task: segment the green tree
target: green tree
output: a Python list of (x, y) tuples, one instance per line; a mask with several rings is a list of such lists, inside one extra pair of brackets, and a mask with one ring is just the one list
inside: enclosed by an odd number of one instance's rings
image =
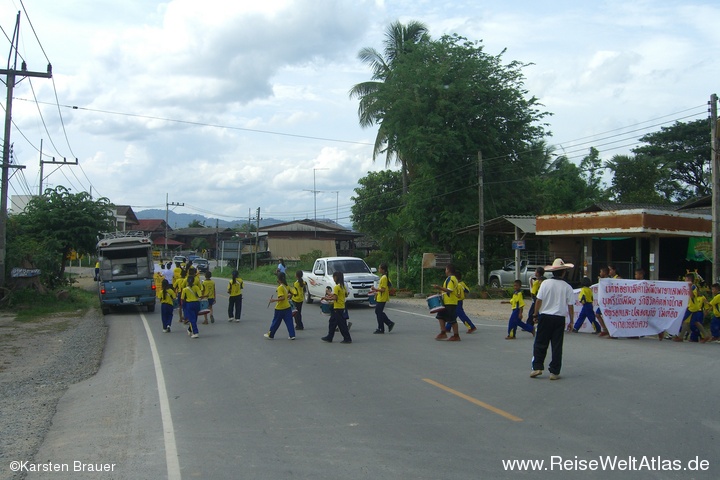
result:
[(633, 153), (638, 156), (643, 156), (653, 160), (663, 171), (667, 170), (676, 190), (671, 194), (670, 199), (678, 201), (682, 201), (694, 196), (705, 196), (711, 193), (711, 184), (710, 157), (711, 153), (710, 136), (710, 129), (707, 119), (702, 119), (691, 122), (677, 122), (669, 127), (661, 127), (660, 131), (648, 134), (639, 139), (647, 144), (633, 149)]
[(13, 225), (9, 232), (8, 245), (8, 256), (15, 261), (37, 266), (36, 260), (44, 263), (44, 267), (50, 270), (45, 278), (55, 275), (59, 278), (64, 278), (65, 259), (73, 249), (79, 254), (95, 253), (98, 233), (114, 230), (114, 218), (112, 212), (112, 206), (107, 198), (94, 199), (86, 192), (73, 194), (63, 186), (59, 186), (54, 189), (46, 189), (44, 195), (34, 197), (28, 203), (24, 212), (13, 217)]
[(661, 165), (659, 159), (644, 155), (615, 155), (606, 164), (608, 168), (612, 170), (613, 176), (609, 190), (613, 200), (620, 203), (631, 203), (658, 204), (671, 203), (671, 199), (678, 187), (677, 182), (670, 179), (670, 173), (668, 168)]
[(204, 222), (200, 222), (199, 220), (195, 219), (188, 224), (188, 228), (205, 228), (205, 226)]
[(395, 21), (386, 30), (383, 55), (372, 47), (366, 47), (360, 50), (358, 58), (370, 67), (373, 73), (372, 80), (354, 85), (350, 91), (350, 97), (359, 99), (358, 113), (360, 124), (364, 128), (379, 125), (373, 152), (373, 160), (383, 153), (386, 153), (386, 166), (389, 166), (393, 157), (402, 164), (402, 156), (395, 146), (395, 134), (383, 126), (383, 119), (389, 107), (383, 99), (382, 93), (385, 87), (385, 82), (391, 78), (395, 63), (400, 59), (402, 55), (411, 51), (414, 45), (428, 40), (427, 28), (422, 22), (412, 21), (405, 25)]
[[(358, 56), (361, 61), (369, 66), (373, 72), (371, 81), (362, 82), (353, 86), (350, 92), (350, 97), (359, 99), (358, 113), (360, 124), (363, 128), (379, 125), (373, 152), (373, 160), (384, 153), (386, 157), (386, 168), (390, 165), (393, 158), (400, 164), (402, 177), (403, 194), (408, 192), (408, 164), (405, 157), (396, 145), (397, 136), (384, 122), (384, 118), (390, 106), (386, 100), (387, 96), (382, 94), (386, 89), (386, 83), (393, 75), (394, 66), (402, 56), (413, 50), (416, 45), (429, 40), (428, 30), (424, 23), (412, 21), (405, 25), (398, 21), (389, 25), (385, 35), (383, 55), (372, 47), (366, 47), (360, 50)], [(408, 250), (407, 243), (403, 250), (403, 268), (406, 268), (406, 261)]]
[(546, 114), (539, 110), (539, 102), (524, 89), (523, 64), (519, 62), (504, 63), (501, 55), (487, 55), (480, 44), (456, 35), (447, 35), (438, 40), (418, 44), (395, 62), (393, 74), (385, 83), (381, 99), (389, 107), (382, 122), (395, 135), (397, 148), (407, 161), (410, 180), (405, 206), (420, 238), (445, 250), (455, 249), (462, 240), (452, 233), (455, 229), (468, 223), (477, 216), (478, 175), (477, 152), (482, 151), (484, 170), (488, 179), (512, 180), (514, 184), (488, 182), (485, 192), (489, 199), (488, 210), (499, 209), (498, 203), (524, 189), (516, 180), (528, 177), (520, 155), (531, 143), (543, 138), (544, 128), (540, 121)]
[(387, 215), (398, 212), (402, 205), (402, 181), (400, 171), (384, 170), (379, 172), (368, 172), (367, 176), (358, 180), (358, 185), (355, 189), (356, 195), (350, 198), (353, 202), (351, 209), (354, 229), (363, 232), (380, 233), (386, 226)]
[(210, 245), (207, 239), (202, 237), (195, 237), (191, 242), (191, 247), (194, 251), (199, 252), (203, 250), (211, 248), (210, 247)]

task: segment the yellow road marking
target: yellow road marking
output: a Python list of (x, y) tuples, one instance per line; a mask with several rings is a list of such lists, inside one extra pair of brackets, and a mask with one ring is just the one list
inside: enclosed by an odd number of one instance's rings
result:
[(488, 410), (515, 422), (523, 421), (524, 420), (507, 412), (458, 391), (434, 381), (426, 378), (422, 380), (441, 389)]

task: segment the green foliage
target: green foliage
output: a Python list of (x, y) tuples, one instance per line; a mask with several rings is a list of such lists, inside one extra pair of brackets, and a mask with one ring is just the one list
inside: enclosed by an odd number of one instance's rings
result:
[(82, 313), (88, 309), (97, 307), (97, 294), (77, 287), (64, 288), (69, 294), (66, 300), (57, 300), (57, 290), (51, 290), (43, 294), (39, 293), (35, 290), (28, 289), (12, 291), (2, 305), (0, 310), (14, 312), (18, 321), (31, 321), (41, 319), (51, 315), (67, 312), (78, 312)]
[(199, 252), (205, 249), (209, 249), (210, 248), (210, 244), (206, 238), (202, 237), (195, 237), (191, 242), (191, 248), (194, 250)]
[(43, 281), (50, 287), (62, 282), (64, 278), (64, 260), (73, 249), (79, 254), (94, 253), (99, 232), (109, 231), (113, 229), (113, 219), (110, 201), (104, 197), (94, 201), (87, 192), (73, 194), (63, 186), (59, 186), (54, 189), (46, 189), (44, 195), (34, 197), (28, 204), (24, 212), (15, 216), (9, 221), (7, 263), (7, 267), (22, 266), (41, 268), (43, 272)]
[(192, 220), (188, 225), (188, 228), (205, 228), (205, 226), (204, 222), (200, 222), (199, 220), (195, 219), (196, 220)]
[(671, 203), (671, 199), (679, 187), (677, 182), (671, 180), (669, 169), (661, 165), (657, 159), (644, 155), (629, 156), (625, 155), (615, 155), (606, 164), (614, 173), (610, 189), (613, 200), (622, 203), (633, 203), (656, 204)]
[(311, 270), (314, 264), (317, 259), (323, 257), (322, 251), (317, 249), (308, 253), (300, 255), (300, 261), (298, 266), (298, 270), (299, 269), (307, 271)]
[(647, 144), (633, 149), (636, 156), (649, 158), (666, 173), (674, 187), (672, 192), (666, 195), (669, 200), (682, 201), (692, 198), (711, 194), (711, 173), (709, 160), (711, 155), (710, 134), (710, 128), (707, 119), (699, 119), (688, 123), (678, 122), (669, 127), (661, 127), (660, 131), (645, 135), (640, 140)]

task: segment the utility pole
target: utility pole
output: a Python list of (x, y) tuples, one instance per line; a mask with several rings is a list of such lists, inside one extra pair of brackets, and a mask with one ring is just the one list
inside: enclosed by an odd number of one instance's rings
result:
[[(53, 156), (51, 161), (46, 161), (42, 159), (43, 140), (41, 138), (40, 149), (40, 170), (39, 191), (38, 195), (41, 196), (43, 193), (43, 180), (44, 164), (60, 165), (60, 167), (64, 165), (78, 165), (79, 163), (77, 157), (74, 162), (67, 162), (67, 158), (63, 158), (63, 162), (56, 161)], [(92, 196), (92, 190), (91, 193), (91, 198)]]
[[(13, 92), (18, 76), (21, 80), (27, 77), (52, 78), (52, 66), (48, 64), (46, 72), (32, 72), (27, 70), (27, 63), (23, 60), (19, 72), (17, 68), (19, 38), (20, 12), (18, 12), (16, 22), (7, 69), (0, 69), (0, 74), (7, 76), (5, 82), (7, 89), (7, 94), (5, 112), (5, 124), (3, 145), (2, 172), (0, 184), (1, 193), (0, 198), (0, 287), (5, 285), (7, 225), (7, 209), (10, 161), (10, 137), (12, 121), (12, 108)], [(12, 69), (10, 65), (10, 60), (13, 56), (14, 49), (14, 61)]]
[(478, 218), (478, 284), (481, 288), (485, 286), (485, 261), (484, 238), (484, 194), (483, 171), (483, 163), (481, 151), (478, 151), (478, 207), (479, 209)]
[(718, 150), (718, 121), (717, 108), (718, 98), (717, 94), (712, 94), (710, 99), (711, 143), (712, 190), (712, 278), (714, 283), (720, 281), (720, 239), (718, 233), (718, 228), (720, 228), (720, 158)]
[(168, 202), (168, 195), (166, 192), (166, 206), (165, 229), (165, 245), (164, 247), (165, 251), (165, 255), (167, 255), (168, 245), (167, 247), (168, 233), (169, 211), (169, 206), (184, 206), (184, 203)]
[(256, 223), (257, 221), (256, 228), (256, 238), (254, 252), (255, 252), (254, 257), (253, 270), (257, 269), (257, 261), (259, 242), (259, 237), (260, 219), (261, 221), (260, 212), (260, 207), (257, 208)]

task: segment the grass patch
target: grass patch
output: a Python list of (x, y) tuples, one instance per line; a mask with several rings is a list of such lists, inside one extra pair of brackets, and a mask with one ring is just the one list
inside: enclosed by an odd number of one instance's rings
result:
[[(269, 284), (273, 285), (277, 283), (277, 278), (275, 274), (276, 269), (276, 265), (266, 265), (264, 266), (259, 266), (256, 270), (248, 269), (242, 269), (238, 271), (239, 277), (245, 281), (251, 281), (259, 283)], [(226, 278), (231, 278), (233, 268), (225, 267), (221, 273), (220, 268), (215, 268), (212, 273), (213, 277)], [(294, 271), (288, 274), (288, 283), (292, 283), (295, 279)]]
[(68, 297), (61, 300), (57, 298), (57, 291), (51, 291), (46, 294), (40, 294), (36, 291), (28, 289), (12, 292), (6, 303), (1, 307), (0, 311), (15, 314), (17, 321), (26, 322), (36, 321), (51, 316), (66, 315), (74, 313), (79, 316), (89, 309), (98, 306), (97, 294), (75, 287), (68, 287), (63, 289), (68, 292)]

